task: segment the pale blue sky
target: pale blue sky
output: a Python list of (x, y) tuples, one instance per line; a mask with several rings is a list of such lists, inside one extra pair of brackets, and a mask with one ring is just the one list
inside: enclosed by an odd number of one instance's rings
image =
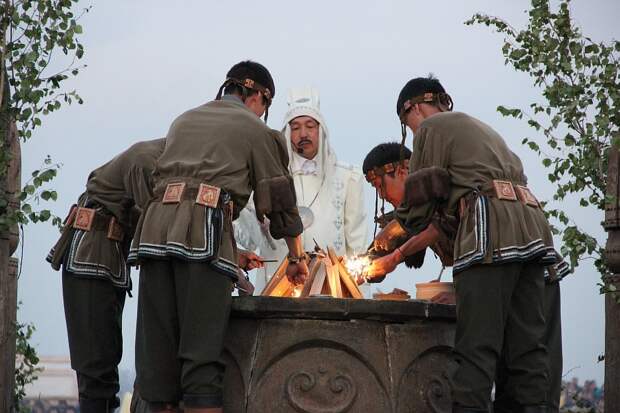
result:
[[(520, 122), (502, 118), (494, 109), (500, 104), (524, 107), (539, 95), (526, 76), (505, 67), (500, 51), (501, 38), (484, 27), (468, 27), (462, 23), (477, 11), (502, 16), (518, 27), (525, 23), (528, 0), (424, 1), (328, 1), (298, 2), (208, 1), (105, 0), (82, 3), (94, 7), (83, 19), (86, 69), (71, 83), (85, 99), (84, 105), (67, 108), (43, 120), (44, 126), (24, 148), (24, 174), (37, 168), (46, 154), (64, 165), (53, 186), (61, 194), (52, 209), (61, 216), (83, 190), (88, 173), (137, 140), (164, 136), (171, 121), (183, 111), (213, 98), (228, 68), (239, 60), (250, 58), (266, 65), (275, 77), (277, 92), (268, 124), (279, 129), (285, 109), (286, 88), (303, 85), (315, 85), (321, 92), (322, 109), (331, 133), (331, 141), (341, 161), (360, 165), (367, 151), (381, 141), (399, 139), (400, 132), (395, 110), (396, 96), (406, 80), (432, 72), (440, 79), (455, 101), (455, 109), (470, 113), (497, 128), (524, 162), (532, 189), (543, 200), (553, 192), (540, 161), (520, 143), (522, 138), (537, 136)], [(19, 297), (23, 304), (18, 318), (36, 323), (35, 343), (41, 355), (68, 355), (68, 350), (62, 305), (60, 274), (53, 271), (43, 259), (58, 234), (49, 225), (27, 227)], [(588, 262), (562, 283), (565, 373), (602, 382), (604, 366), (596, 360), (604, 350), (603, 298), (598, 294), (598, 275)], [(620, 3), (616, 1), (573, 1), (574, 15), (585, 32), (596, 39), (620, 38)], [(414, 284), (437, 276), (439, 265), (431, 256), (419, 271), (399, 270), (378, 287), (390, 291), (394, 286), (414, 292)], [(137, 299), (127, 299), (124, 319), (125, 355), (122, 364), (125, 369), (133, 366), (133, 340)], [(581, 209), (567, 202), (566, 208), (578, 223), (604, 239), (599, 224), (603, 218), (599, 211)], [(366, 187), (369, 230), (375, 194)]]

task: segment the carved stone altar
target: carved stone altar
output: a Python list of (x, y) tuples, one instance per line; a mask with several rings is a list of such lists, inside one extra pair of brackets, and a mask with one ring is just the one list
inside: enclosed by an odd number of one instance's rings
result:
[(448, 379), (452, 366), (450, 358), (455, 329), (455, 307), (418, 301), (405, 302), (324, 298), (297, 299), (270, 297), (239, 297), (234, 299), (230, 327), (226, 345), (225, 411), (232, 413), (296, 412), (323, 413), (451, 412), (450, 389)]

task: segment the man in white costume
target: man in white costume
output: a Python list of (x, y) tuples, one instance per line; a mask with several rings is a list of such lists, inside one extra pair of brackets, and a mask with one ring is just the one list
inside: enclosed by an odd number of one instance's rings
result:
[[(365, 251), (367, 246), (367, 226), (363, 192), (363, 184), (364, 178), (359, 167), (350, 166), (338, 161), (329, 141), (328, 129), (320, 110), (318, 90), (312, 88), (290, 89), (288, 99), (289, 109), (285, 116), (283, 133), (286, 139), (289, 155), (289, 168), (294, 181), (297, 197), (297, 202), (305, 229), (302, 235), (303, 246), (306, 251), (313, 250), (316, 241), (322, 248), (333, 247), (338, 255), (351, 255)], [(257, 220), (252, 204), (248, 204), (235, 222), (235, 235), (238, 243), (247, 249), (257, 251), (266, 260), (276, 260), (265, 264), (265, 267), (256, 271), (255, 287), (256, 295), (260, 293), (287, 253), (286, 244), (272, 238), (269, 234), (267, 223), (260, 224)]]

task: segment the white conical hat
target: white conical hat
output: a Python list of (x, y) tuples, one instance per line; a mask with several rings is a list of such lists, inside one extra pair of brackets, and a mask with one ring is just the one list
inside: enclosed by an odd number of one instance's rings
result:
[[(318, 89), (311, 86), (291, 88), (288, 92), (288, 97), (287, 102), (289, 106), (288, 110), (284, 118), (284, 123), (282, 131), (285, 137), (289, 155), (289, 159), (293, 159), (294, 153), (290, 140), (291, 132), (289, 123), (295, 118), (301, 116), (309, 116), (316, 120), (319, 124), (320, 137), (318, 154), (315, 159), (320, 167), (318, 173), (321, 179), (326, 175), (331, 179), (332, 175), (332, 168), (335, 166), (336, 158), (329, 141), (329, 132), (325, 121), (320, 111), (320, 101)], [(327, 181), (326, 185), (331, 185)]]
[(291, 88), (288, 92), (288, 96), (287, 100), (288, 106), (288, 110), (285, 116), (284, 122), (287, 124), (293, 119), (300, 116), (309, 116), (318, 121), (325, 129), (325, 123), (320, 111), (320, 99), (318, 90), (313, 87), (306, 86), (306, 87)]

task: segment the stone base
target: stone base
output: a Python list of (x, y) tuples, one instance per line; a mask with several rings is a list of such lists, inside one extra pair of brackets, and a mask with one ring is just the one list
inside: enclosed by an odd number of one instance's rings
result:
[(403, 302), (320, 298), (296, 299), (268, 297), (235, 297), (225, 353), (227, 372), (225, 380), (225, 409), (227, 413), (301, 412), (324, 413), (359, 412), (369, 413), (402, 412), (451, 412), (450, 388), (448, 378), (452, 365), (450, 354), (453, 345), (455, 328), (455, 307), (416, 301)]

